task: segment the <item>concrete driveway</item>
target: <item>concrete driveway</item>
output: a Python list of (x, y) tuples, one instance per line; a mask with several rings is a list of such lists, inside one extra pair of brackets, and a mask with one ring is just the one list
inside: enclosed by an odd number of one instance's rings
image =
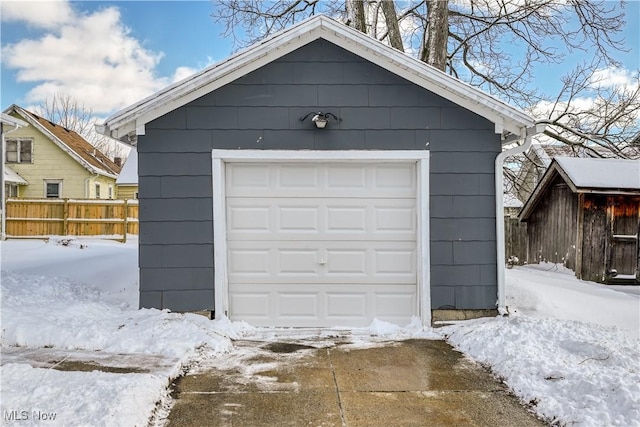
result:
[(332, 342), (322, 341), (238, 342), (235, 352), (208, 361), (177, 381), (174, 386), (175, 403), (169, 416), (169, 426), (385, 426), (541, 426), (545, 424), (534, 417), (511, 395), (506, 387), (481, 367), (471, 362), (445, 342), (436, 340), (414, 340), (353, 345), (339, 340)]

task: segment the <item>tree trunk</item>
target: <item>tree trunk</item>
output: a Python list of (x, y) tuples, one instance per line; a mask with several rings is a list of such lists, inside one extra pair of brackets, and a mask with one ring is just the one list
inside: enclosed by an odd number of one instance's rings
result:
[(398, 19), (393, 0), (382, 0), (381, 5), (382, 11), (384, 15), (387, 28), (388, 32), (389, 41), (391, 46), (401, 51), (404, 51), (403, 44), (399, 27)]
[(364, 7), (364, 0), (346, 0), (347, 18), (348, 18), (347, 25), (348, 25), (364, 33), (367, 33), (365, 14)]
[(445, 70), (447, 57), (448, 25), (448, 0), (426, 0), (428, 10), (427, 14), (428, 22), (426, 40), (421, 56), (421, 60), (443, 71)]

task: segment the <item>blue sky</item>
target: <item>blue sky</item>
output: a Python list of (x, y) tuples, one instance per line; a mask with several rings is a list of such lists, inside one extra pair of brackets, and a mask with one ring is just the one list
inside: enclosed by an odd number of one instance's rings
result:
[[(26, 107), (38, 103), (55, 91), (65, 92), (87, 104), (96, 114), (103, 117), (138, 100), (171, 83), (231, 54), (233, 49), (232, 40), (219, 36), (224, 29), (210, 17), (216, 3), (208, 1), (97, 1), (72, 2), (62, 1), (44, 3), (3, 1), (1, 32), (2, 55), (1, 98), (2, 110), (14, 102)], [(625, 73), (640, 70), (640, 2), (632, 1), (627, 6), (627, 24), (623, 33), (629, 53), (616, 53), (624, 68), (617, 71), (617, 78), (624, 78)], [(579, 62), (591, 60), (589, 52), (578, 52), (568, 56), (563, 63), (552, 66), (541, 66), (536, 69), (536, 86), (552, 91), (559, 86), (559, 77)]]

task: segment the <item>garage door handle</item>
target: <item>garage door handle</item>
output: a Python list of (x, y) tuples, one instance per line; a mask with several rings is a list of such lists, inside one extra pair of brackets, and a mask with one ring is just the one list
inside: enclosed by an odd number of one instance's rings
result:
[(327, 263), (328, 262), (324, 259), (322, 259), (318, 261), (318, 264), (321, 265), (326, 265)]

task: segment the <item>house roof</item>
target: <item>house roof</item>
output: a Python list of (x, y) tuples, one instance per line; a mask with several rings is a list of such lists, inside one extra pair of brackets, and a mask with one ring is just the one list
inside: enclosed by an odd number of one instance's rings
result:
[(614, 159), (588, 158), (556, 157), (552, 162), (519, 214), (520, 220), (526, 220), (531, 214), (543, 195), (558, 176), (565, 181), (571, 190), (576, 193), (612, 194), (616, 195), (633, 194), (640, 194), (640, 160)]
[(116, 185), (138, 185), (138, 168), (137, 153), (137, 149), (134, 147), (130, 152), (116, 181)]
[(7, 165), (4, 165), (4, 182), (7, 183), (22, 185), (28, 185), (28, 182), (24, 179), (17, 173)]
[(4, 113), (14, 112), (45, 135), (59, 147), (73, 158), (91, 173), (107, 176), (112, 178), (116, 178), (120, 172), (121, 168), (99, 150), (92, 145), (76, 132), (55, 124), (46, 119), (35, 114), (16, 105), (12, 105)]
[(23, 127), (27, 126), (27, 123), (21, 120), (7, 114), (3, 112), (0, 117), (0, 122), (2, 123), (3, 127), (3, 133), (7, 131), (4, 130), (4, 126), (7, 126), (11, 128), (10, 130), (15, 130), (16, 128)]
[(317, 15), (257, 43), (242, 51), (156, 93), (108, 117), (103, 124), (96, 126), (98, 132), (124, 141), (133, 134), (143, 134), (145, 125), (151, 121), (239, 78), (317, 39), (324, 39), (373, 63), (493, 122), (497, 133), (523, 135), (526, 128), (533, 125), (534, 121), (530, 116), (500, 100), (404, 53), (392, 48), (365, 34), (325, 16)]

